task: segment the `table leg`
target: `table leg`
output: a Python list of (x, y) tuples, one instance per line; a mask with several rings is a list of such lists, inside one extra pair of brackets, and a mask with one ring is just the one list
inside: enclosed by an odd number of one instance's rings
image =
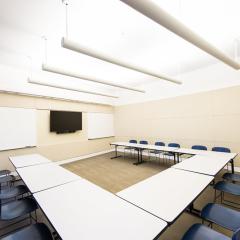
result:
[(144, 163), (143, 159), (142, 154), (143, 151), (140, 149), (138, 149), (138, 161), (132, 164), (137, 165)]
[(176, 154), (178, 153), (173, 152), (174, 158), (174, 164), (176, 164)]
[(231, 165), (231, 170), (233, 174), (234, 172), (234, 159), (233, 159), (230, 161)]
[(199, 210), (194, 207), (194, 203), (192, 203), (188, 206), (187, 211), (188, 212), (193, 215), (199, 217), (200, 217), (200, 210)]
[(138, 157), (137, 162), (132, 163), (135, 165), (141, 164), (140, 163), (140, 152), (139, 151), (141, 150), (137, 149), (136, 149), (138, 153)]
[(117, 155), (117, 147), (119, 146), (115, 145), (115, 156), (110, 158), (113, 159), (121, 157), (121, 155)]

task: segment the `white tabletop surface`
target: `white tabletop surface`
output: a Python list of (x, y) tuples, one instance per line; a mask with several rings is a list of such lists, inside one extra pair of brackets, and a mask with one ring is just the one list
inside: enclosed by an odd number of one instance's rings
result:
[(87, 240), (99, 239), (110, 240), (151, 240), (166, 228), (167, 224), (166, 222), (125, 201), (113, 194), (83, 179), (78, 181), (73, 182), (54, 188), (34, 194), (35, 198), (43, 211), (60, 236), (64, 240), (72, 240), (76, 239)]
[(81, 179), (82, 178), (73, 173), (54, 163), (46, 163), (48, 164), (44, 164), (32, 166), (21, 168), (17, 168), (17, 171), (20, 176), (26, 185), (29, 189), (31, 193), (33, 193), (44, 190), (60, 185)]
[(173, 166), (172, 167), (172, 168), (185, 170), (208, 175), (214, 176), (232, 159), (229, 157), (225, 156), (218, 156), (200, 155), (196, 155), (194, 156), (184, 160), (181, 162)]
[(130, 187), (118, 193), (117, 195), (130, 202), (153, 214), (170, 223), (174, 221), (195, 198), (204, 190), (213, 179), (213, 177), (209, 176), (186, 171), (170, 168), (155, 175)]
[(126, 142), (114, 142), (110, 144), (112, 145), (128, 147), (134, 147), (142, 149), (156, 150), (163, 151), (169, 151), (169, 152), (171, 151), (176, 152), (174, 151), (178, 148), (173, 147), (163, 146), (159, 146), (147, 144), (132, 143)]
[(41, 164), (48, 163), (52, 162), (50, 160), (46, 158), (41, 155), (37, 154), (27, 154), (29, 155), (12, 156), (9, 157), (10, 161), (11, 161), (15, 168), (19, 168), (24, 167), (36, 165)]
[(235, 153), (218, 152), (212, 151), (200, 150), (184, 148), (180, 148), (175, 151), (175, 152), (188, 154), (199, 155), (210, 156), (227, 157), (231, 159), (235, 158), (237, 154)]

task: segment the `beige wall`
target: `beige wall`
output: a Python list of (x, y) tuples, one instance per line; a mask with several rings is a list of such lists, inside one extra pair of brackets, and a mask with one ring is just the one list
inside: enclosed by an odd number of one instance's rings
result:
[[(230, 147), (233, 152), (240, 152), (240, 87), (232, 87), (219, 90), (172, 98), (136, 104), (115, 107), (115, 131), (117, 140), (127, 140), (132, 138), (139, 139), (146, 139), (153, 143), (157, 140), (161, 140), (166, 143), (173, 142), (178, 142), (185, 147), (190, 147), (195, 144), (202, 144), (207, 145), (209, 149), (213, 146), (223, 146)], [(236, 162), (236, 166), (240, 166), (239, 157)]]
[[(113, 138), (106, 138), (95, 140), (87, 140), (87, 112), (102, 112), (109, 113), (113, 112), (113, 107), (106, 105), (90, 104), (75, 102), (40, 98), (16, 95), (0, 93), (0, 106), (14, 107), (31, 108), (37, 109), (37, 146), (38, 147), (6, 151), (0, 151), (0, 169), (7, 168), (13, 170), (12, 166), (7, 157), (10, 156), (38, 152), (54, 161), (67, 159), (83, 155), (106, 150), (110, 149), (109, 143), (113, 141)], [(83, 130), (67, 134), (58, 134), (49, 132), (49, 127), (50, 109), (59, 110), (83, 111)]]

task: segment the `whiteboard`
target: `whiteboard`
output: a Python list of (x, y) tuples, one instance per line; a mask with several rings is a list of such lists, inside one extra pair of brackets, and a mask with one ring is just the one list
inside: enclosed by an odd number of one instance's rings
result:
[(0, 150), (4, 150), (20, 148), (36, 146), (36, 141), (37, 137), (36, 130), (36, 109), (11, 108), (7, 107), (0, 107)]
[(101, 138), (110, 137), (114, 136), (114, 119), (113, 114), (101, 113), (88, 113), (88, 139), (94, 139)]

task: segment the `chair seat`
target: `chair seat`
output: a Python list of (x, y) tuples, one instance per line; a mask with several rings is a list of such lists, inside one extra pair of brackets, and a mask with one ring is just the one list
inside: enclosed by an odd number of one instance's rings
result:
[(227, 173), (226, 172), (223, 176), (224, 179), (237, 182), (240, 182), (240, 174)]
[(219, 182), (216, 184), (215, 184), (214, 188), (217, 190), (229, 193), (235, 195), (240, 196), (240, 185), (235, 184), (227, 182), (221, 181)]
[(0, 198), (1, 200), (6, 199), (8, 199), (16, 197), (20, 195), (22, 195), (30, 191), (28, 189), (25, 185), (19, 185), (17, 186), (12, 187), (5, 189), (1, 190), (0, 194)]
[(205, 226), (206, 225), (198, 224), (193, 224), (189, 229), (184, 235), (182, 239), (183, 240), (230, 240), (232, 239), (228, 237)]
[(8, 220), (12, 220), (21, 216), (23, 216), (30, 213), (34, 211), (38, 208), (37, 204), (35, 200), (30, 198), (27, 198), (23, 199), (15, 201), (5, 204), (1, 206), (1, 214), (0, 219), (4, 221)]
[(11, 173), (9, 170), (0, 170), (0, 176), (2, 176), (7, 175)]
[(0, 184), (5, 183), (12, 181), (14, 181), (14, 176), (10, 175), (5, 175), (7, 176), (0, 177)]
[(26, 240), (30, 239), (35, 240), (52, 240), (53, 238), (50, 231), (46, 225), (42, 223), (37, 223), (24, 228), (13, 233), (5, 237), (1, 238), (1, 240)]
[(203, 208), (201, 213), (201, 217), (209, 221), (217, 224), (234, 232), (235, 231), (240, 228), (240, 212), (223, 206), (218, 204), (210, 203)]

